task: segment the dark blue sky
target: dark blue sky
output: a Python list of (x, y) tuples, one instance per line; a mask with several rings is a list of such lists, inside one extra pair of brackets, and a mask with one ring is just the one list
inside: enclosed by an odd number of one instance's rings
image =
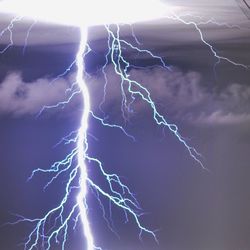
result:
[[(167, 129), (164, 130), (153, 123), (151, 110), (138, 101), (135, 107), (135, 113), (124, 127), (137, 138), (135, 143), (118, 130), (102, 127), (99, 122), (90, 119), (90, 133), (98, 139), (90, 138), (90, 153), (102, 159), (107, 171), (118, 173), (134, 192), (145, 212), (142, 220), (145, 225), (153, 229), (158, 229), (159, 246), (146, 234), (142, 243), (138, 238), (138, 231), (133, 222), (125, 224), (125, 219), (119, 210), (113, 209), (114, 223), (121, 239), (108, 230), (103, 220), (96, 199), (90, 197), (89, 214), (97, 243), (107, 250), (241, 250), (250, 249), (250, 181), (249, 155), (250, 143), (249, 125), (250, 121), (250, 103), (249, 70), (222, 61), (217, 67), (215, 75), (213, 69), (215, 60), (208, 48), (198, 40), (197, 31), (192, 27), (181, 24), (161, 21), (154, 23), (135, 25), (135, 31), (144, 48), (148, 48), (165, 59), (173, 71), (167, 71), (157, 67), (158, 62), (149, 58), (126, 49), (126, 58), (141, 67), (155, 65), (145, 70), (133, 69), (129, 72), (133, 78), (141, 81), (150, 91), (159, 109), (169, 121), (174, 122), (178, 125), (182, 134), (203, 156), (203, 164), (209, 171), (203, 170), (189, 155), (187, 151)], [(20, 36), (16, 36), (16, 44), (4, 54), (0, 54), (0, 191), (1, 202), (0, 213), (0, 225), (16, 219), (10, 213), (15, 213), (30, 217), (40, 217), (61, 199), (65, 178), (61, 179), (43, 193), (43, 187), (48, 179), (46, 175), (39, 175), (29, 182), (25, 182), (34, 168), (46, 168), (55, 161), (62, 159), (72, 146), (53, 147), (63, 136), (78, 128), (82, 106), (80, 98), (75, 98), (71, 104), (62, 109), (48, 111), (36, 119), (36, 115), (43, 105), (55, 103), (65, 97), (64, 92), (74, 75), (74, 71), (50, 88), (49, 82), (58, 74), (62, 73), (72, 61), (78, 46), (79, 36), (76, 28), (37, 24), (30, 36), (30, 44), (23, 55), (23, 48)], [(201, 25), (204, 35), (220, 54), (229, 58), (249, 65), (249, 21), (234, 1), (228, 4), (221, 0), (220, 16), (218, 22), (228, 21), (232, 24), (243, 25), (242, 28), (211, 24)], [(89, 29), (90, 43), (93, 51), (86, 59), (93, 107), (98, 114), (98, 104), (103, 93), (103, 79), (100, 71), (106, 49), (106, 38), (102, 27)], [(18, 250), (32, 228), (29, 224), (0, 227), (0, 249), (9, 250)], [(108, 66), (109, 85), (105, 109), (110, 121), (121, 122), (119, 89), (112, 68)], [(202, 13), (205, 21), (215, 11), (207, 11), (208, 6), (192, 1), (180, 4), (186, 12)], [(79, 226), (77, 231), (71, 234), (66, 249), (80, 250), (84, 241)], [(134, 42), (128, 27), (123, 27), (122, 36), (130, 41)], [(103, 182), (90, 163), (90, 174), (98, 183)], [(21, 26), (15, 32), (22, 34), (25, 26)], [(37, 35), (44, 31), (44, 38)], [(234, 13), (233, 18), (229, 19), (230, 14)], [(57, 245), (51, 249), (59, 249)], [(3, 24), (7, 17), (3, 17)]]

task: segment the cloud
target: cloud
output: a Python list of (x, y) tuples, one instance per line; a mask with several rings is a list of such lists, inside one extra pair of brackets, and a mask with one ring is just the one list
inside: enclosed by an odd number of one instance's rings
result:
[(4, 80), (0, 85), (0, 113), (5, 114), (11, 114), (15, 116), (19, 116), (29, 114), (34, 114), (39, 112), (44, 105), (50, 105), (62, 100), (65, 99), (65, 91), (69, 86), (68, 82), (62, 79), (52, 84), (49, 79), (39, 79), (33, 82), (25, 83), (23, 81), (20, 73), (10, 73)]
[[(199, 87), (201, 79), (201, 75), (196, 72), (190, 72), (184, 73), (179, 70), (174, 68), (170, 71), (157, 67), (144, 69), (134, 69), (129, 72), (130, 78), (140, 83), (150, 91), (152, 99), (154, 100), (168, 112), (173, 113), (177, 112), (185, 107), (194, 107), (207, 98), (207, 94)], [(114, 70), (112, 66), (108, 66), (106, 69), (106, 75), (108, 80), (108, 84), (106, 90), (106, 106), (109, 106), (110, 103), (119, 102), (121, 103), (121, 80)], [(100, 103), (103, 95), (103, 87), (106, 80), (101, 72), (100, 73), (92, 77), (88, 82), (92, 95), (95, 96), (94, 101), (96, 103)], [(141, 102), (139, 98), (135, 103), (134, 108), (139, 111), (141, 109), (145, 108), (145, 102)], [(129, 95), (127, 91), (127, 96), (129, 99)]]
[(141, 83), (150, 90), (152, 97), (164, 113), (176, 119), (198, 124), (209, 125), (229, 125), (250, 122), (250, 87), (234, 83), (218, 90), (218, 86), (206, 83), (198, 72), (188, 71), (190, 72), (184, 72), (174, 67), (171, 72), (161, 68), (153, 68), (155, 69), (137, 70), (133, 70), (130, 72), (130, 76)]
[[(175, 121), (180, 120), (191, 123), (203, 125), (229, 125), (250, 122), (250, 87), (234, 83), (218, 90), (218, 86), (205, 84), (201, 74), (193, 71), (185, 72), (173, 67), (171, 71), (158, 67), (144, 69), (134, 69), (130, 71), (130, 77), (139, 82), (150, 91), (152, 99), (154, 100), (159, 110), (167, 117), (169, 117)], [(9, 113), (15, 116), (19, 116), (28, 114), (33, 115), (39, 112), (44, 105), (54, 105), (59, 102), (66, 100), (69, 96), (65, 91), (74, 80), (74, 74), (69, 75), (66, 79), (59, 79), (51, 84), (51, 79), (44, 78), (28, 83), (23, 82), (21, 75), (18, 73), (10, 73), (0, 85), (0, 113), (4, 114)], [(121, 117), (121, 106), (122, 100), (120, 80), (113, 68), (110, 64), (106, 69), (106, 74), (108, 82), (105, 93), (105, 101), (101, 108), (109, 115), (114, 115), (114, 117)], [(105, 79), (103, 74), (100, 72), (86, 79), (89, 86), (93, 109), (98, 112), (103, 99), (104, 91)], [(146, 103), (137, 98), (132, 107), (135, 115), (146, 111)], [(80, 105), (81, 99), (79, 95), (73, 99), (73, 104), (64, 113), (75, 111), (75, 106)]]
[(241, 114), (238, 114), (229, 112), (227, 113), (220, 110), (214, 112), (210, 114), (201, 113), (201, 115), (195, 120), (199, 123), (213, 125), (218, 125), (235, 124), (247, 122), (250, 122), (250, 114), (245, 113)]
[[(159, 110), (167, 116), (177, 120), (203, 125), (229, 125), (250, 122), (250, 109), (249, 105), (250, 99), (250, 87), (234, 83), (218, 90), (219, 85), (214, 85), (205, 82), (200, 73), (192, 71), (184, 72), (176, 68), (169, 71), (159, 67), (144, 69), (134, 69), (129, 72), (131, 78), (141, 83), (150, 91), (152, 99), (155, 101)], [(115, 74), (114, 70), (109, 66), (106, 71), (108, 78), (108, 86), (106, 90), (106, 101), (104, 107), (112, 108), (117, 107), (117, 112), (120, 112), (121, 99), (120, 80)], [(105, 80), (101, 73), (93, 77), (90, 82), (90, 88), (92, 93), (95, 97), (95, 105), (101, 102), (103, 85)], [(146, 107), (145, 102), (142, 102), (139, 97), (134, 103), (132, 107), (135, 114), (145, 111)]]

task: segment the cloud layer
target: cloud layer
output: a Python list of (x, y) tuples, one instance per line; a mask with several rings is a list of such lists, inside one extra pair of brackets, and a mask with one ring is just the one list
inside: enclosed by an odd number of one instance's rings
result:
[(18, 116), (37, 113), (45, 105), (51, 105), (65, 98), (65, 91), (69, 86), (66, 80), (61, 79), (61, 80), (51, 84), (51, 81), (48, 79), (39, 79), (33, 82), (27, 83), (23, 82), (22, 78), (20, 73), (10, 73), (0, 85), (0, 113), (5, 114), (13, 114), (14, 116)]
[[(146, 88), (150, 90), (153, 99), (164, 114), (179, 120), (206, 125), (213, 125), (234, 124), (250, 122), (250, 110), (249, 106), (250, 98), (250, 87), (238, 84), (231, 84), (222, 89), (218, 90), (217, 86), (213, 86), (204, 83), (201, 75), (197, 72), (183, 72), (176, 68), (170, 71), (157, 67), (142, 70), (136, 69), (130, 71), (131, 78), (143, 84)], [(74, 79), (74, 73), (66, 79), (60, 79), (52, 83), (50, 79), (39, 79), (33, 82), (25, 83), (19, 73), (10, 73), (0, 85), (0, 114), (13, 114), (14, 116), (29, 115), (33, 115), (39, 112), (44, 105), (54, 105), (59, 102), (67, 99), (68, 95), (66, 91)], [(121, 98), (120, 82), (119, 78), (114, 72), (112, 67), (108, 66), (106, 70), (108, 81), (108, 85), (106, 91), (106, 99), (103, 107), (108, 113), (110, 108), (116, 107), (118, 112), (120, 112)], [(97, 109), (103, 98), (105, 80), (101, 72), (87, 79), (92, 98), (92, 105), (94, 109)], [(133, 107), (135, 114), (144, 111), (146, 106), (139, 98), (135, 103)], [(79, 95), (74, 98), (73, 103), (79, 103), (80, 99)]]
[(166, 112), (175, 116), (176, 118), (191, 122), (194, 122), (202, 124), (232, 124), (246, 122), (250, 122), (250, 110), (249, 106), (250, 98), (250, 87), (235, 83), (218, 90), (218, 86), (203, 82), (201, 74), (192, 71), (184, 73), (177, 69), (175, 69), (171, 72), (158, 68), (152, 70), (136, 71), (132, 71), (131, 74), (136, 80), (143, 82), (146, 87), (151, 90), (153, 97), (165, 108)]

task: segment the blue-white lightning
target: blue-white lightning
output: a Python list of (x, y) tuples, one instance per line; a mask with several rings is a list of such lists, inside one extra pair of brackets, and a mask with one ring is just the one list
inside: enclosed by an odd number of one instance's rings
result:
[(81, 39), (79, 48), (77, 56), (77, 75), (76, 80), (80, 89), (81, 89), (81, 93), (83, 97), (84, 103), (84, 107), (80, 127), (78, 131), (77, 154), (78, 163), (80, 170), (80, 178), (79, 183), (80, 187), (80, 191), (77, 197), (77, 203), (80, 211), (81, 221), (82, 219), (83, 228), (86, 240), (87, 250), (94, 250), (94, 241), (89, 222), (87, 214), (87, 209), (85, 204), (87, 193), (87, 182), (88, 176), (86, 163), (86, 159), (88, 147), (87, 135), (88, 127), (88, 121), (91, 108), (90, 105), (90, 100), (89, 91), (87, 86), (84, 80), (83, 74), (84, 70), (83, 56), (86, 48), (87, 38), (87, 34), (86, 27), (84, 26), (80, 28), (81, 32)]
[[(197, 23), (193, 21), (187, 21), (181, 16), (177, 15), (172, 11), (165, 15), (164, 6), (157, 0), (149, 0), (145, 1), (135, 0), (94, 0), (86, 1), (74, 0), (70, 1), (64, 0), (35, 0), (10, 0), (1, 2), (1, 12), (17, 14), (0, 34), (0, 38), (9, 33), (9, 42), (0, 52), (3, 53), (14, 44), (13, 37), (13, 28), (15, 23), (21, 21), (23, 17), (27, 16), (35, 20), (29, 28), (24, 43), (26, 48), (29, 34), (36, 22), (41, 20), (68, 25), (73, 25), (79, 27), (81, 38), (79, 42), (79, 48), (75, 59), (64, 72), (57, 76), (51, 83), (52, 84), (60, 78), (66, 76), (76, 64), (76, 78), (70, 88), (65, 91), (66, 99), (53, 105), (43, 107), (39, 115), (47, 109), (63, 107), (69, 103), (76, 96), (82, 96), (83, 106), (79, 129), (64, 137), (59, 143), (72, 144), (73, 148), (63, 160), (59, 160), (46, 169), (39, 168), (34, 170), (28, 180), (36, 178), (37, 173), (47, 174), (51, 179), (45, 184), (44, 189), (48, 188), (51, 184), (63, 176), (68, 177), (64, 189), (64, 194), (56, 206), (40, 217), (31, 219), (18, 215), (18, 220), (12, 224), (23, 222), (31, 223), (33, 227), (24, 244), (24, 250), (43, 249), (52, 249), (56, 243), (64, 250), (71, 231), (76, 229), (77, 225), (81, 225), (85, 241), (79, 249), (93, 250), (102, 249), (96, 245), (88, 211), (88, 195), (94, 193), (100, 205), (101, 210), (108, 227), (111, 231), (116, 233), (111, 219), (106, 214), (106, 209), (101, 200), (108, 200), (110, 205), (122, 210), (126, 222), (133, 219), (138, 228), (140, 240), (143, 234), (147, 234), (157, 241), (155, 231), (144, 226), (141, 218), (143, 211), (131, 190), (122, 181), (118, 175), (110, 173), (106, 170), (102, 161), (91, 155), (89, 151), (89, 119), (94, 119), (106, 127), (117, 129), (131, 140), (137, 140), (121, 125), (106, 121), (106, 115), (103, 110), (108, 82), (106, 71), (107, 65), (111, 64), (120, 80), (117, 84), (119, 84), (122, 96), (121, 107), (121, 112), (125, 122), (127, 122), (132, 112), (132, 107), (137, 97), (146, 103), (151, 109), (152, 117), (156, 124), (168, 129), (186, 149), (189, 154), (201, 167), (205, 169), (201, 160), (201, 156), (194, 147), (190, 146), (180, 133), (178, 127), (161, 114), (149, 91), (143, 84), (131, 78), (129, 74), (129, 69), (139, 67), (130, 63), (123, 51), (124, 47), (136, 52), (148, 55), (155, 60), (160, 67), (171, 70), (163, 58), (142, 47), (131, 25), (131, 35), (135, 38), (136, 46), (121, 37), (119, 24), (110, 26), (111, 23), (132, 23), (138, 21), (143, 21), (163, 16), (186, 25), (192, 25), (199, 33), (201, 41), (205, 44), (216, 59), (216, 63), (223, 61), (248, 69), (248, 65), (241, 64), (218, 54), (216, 50), (204, 37), (200, 25), (211, 22), (220, 25), (213, 20)], [(87, 42), (87, 33), (89, 25), (104, 24), (107, 32), (107, 51), (104, 64), (101, 71), (104, 76), (103, 97), (99, 107), (104, 117), (98, 116), (91, 107), (91, 98), (86, 80), (84, 57), (91, 50)], [(105, 182), (105, 187), (99, 184), (88, 175), (89, 166), (97, 168)], [(116, 6), (121, 4), (123, 13), (111, 10), (110, 6)], [(143, 11), (137, 11), (143, 4)], [(134, 5), (132, 9), (127, 9), (130, 5)], [(235, 26), (226, 25), (230, 28)]]

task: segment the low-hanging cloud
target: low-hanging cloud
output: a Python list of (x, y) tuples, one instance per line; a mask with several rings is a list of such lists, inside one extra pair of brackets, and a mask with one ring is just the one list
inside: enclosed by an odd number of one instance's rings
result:
[(178, 69), (174, 69), (171, 71), (167, 71), (160, 68), (156, 68), (152, 70), (136, 71), (131, 72), (131, 75), (137, 80), (141, 80), (147, 88), (151, 90), (154, 98), (156, 100), (165, 108), (166, 112), (178, 119), (198, 124), (211, 125), (235, 124), (239, 123), (250, 122), (250, 110), (249, 106), (250, 98), (250, 87), (235, 83), (218, 90), (217, 86), (207, 83), (205, 84), (201, 74), (192, 71), (184, 73)]
[[(234, 124), (250, 122), (250, 110), (249, 106), (250, 98), (250, 87), (236, 83), (219, 90), (214, 86), (205, 83), (200, 73), (191, 71), (185, 73), (175, 67), (171, 71), (158, 67), (146, 69), (134, 69), (130, 71), (130, 77), (135, 80), (143, 84), (151, 93), (152, 98), (160, 109), (166, 116), (170, 116), (174, 119), (202, 125), (217, 125)], [(58, 102), (63, 101), (67, 99), (66, 89), (68, 89), (74, 78), (74, 73), (65, 79), (61, 78), (51, 84), (51, 79), (43, 78), (30, 83), (24, 83), (20, 73), (10, 73), (0, 85), (0, 113), (4, 114), (9, 113), (15, 116), (28, 115), (33, 115), (39, 112), (43, 106), (50, 105), (54, 105)], [(117, 112), (120, 112), (121, 99), (120, 80), (111, 65), (106, 68), (106, 73), (108, 80), (105, 102), (101, 107), (108, 113), (111, 108), (117, 107)], [(99, 106), (103, 99), (105, 79), (101, 71), (86, 80), (89, 86), (92, 99), (92, 106), (94, 110), (98, 110)], [(133, 107), (135, 114), (144, 111), (146, 106), (139, 98), (135, 102)], [(78, 94), (73, 101), (75, 103), (80, 103), (80, 97)], [(67, 113), (69, 109), (64, 110)]]
[(18, 116), (30, 114), (34, 114), (39, 112), (43, 106), (47, 105), (51, 105), (65, 98), (65, 90), (70, 86), (66, 80), (62, 79), (52, 84), (50, 80), (45, 78), (36, 80), (37, 81), (27, 83), (23, 81), (21, 74), (15, 72), (9, 74), (0, 85), (0, 113), (5, 114), (11, 114), (15, 116)]
[[(157, 106), (166, 116), (170, 116), (177, 120), (204, 125), (229, 125), (250, 122), (250, 110), (249, 106), (250, 98), (250, 87), (240, 84), (234, 83), (218, 90), (218, 86), (206, 83), (201, 74), (193, 71), (184, 72), (176, 68), (169, 71), (160, 67), (145, 69), (134, 69), (129, 72), (131, 78), (139, 82), (150, 91), (152, 99), (156, 102)], [(106, 104), (112, 103), (119, 107), (121, 100), (120, 81), (111, 66), (106, 70), (109, 82), (106, 92)], [(101, 73), (91, 79), (90, 83), (92, 94), (95, 94), (95, 102), (99, 103), (101, 99), (96, 93), (102, 94), (99, 90), (103, 88), (104, 78)], [(144, 110), (146, 106), (141, 100), (136, 100), (133, 107), (135, 114)]]

